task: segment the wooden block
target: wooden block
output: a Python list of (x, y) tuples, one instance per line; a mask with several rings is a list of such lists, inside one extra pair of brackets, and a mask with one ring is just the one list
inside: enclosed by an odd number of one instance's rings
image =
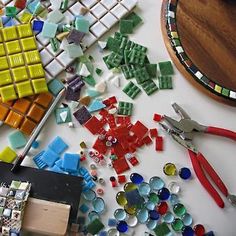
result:
[(70, 205), (69, 205), (41, 200), (34, 198), (29, 198), (26, 206), (24, 216), (22, 229), (27, 232), (35, 233), (32, 235), (39, 234), (47, 235), (54, 236), (52, 235), (62, 236), (66, 234), (69, 217), (70, 211)]

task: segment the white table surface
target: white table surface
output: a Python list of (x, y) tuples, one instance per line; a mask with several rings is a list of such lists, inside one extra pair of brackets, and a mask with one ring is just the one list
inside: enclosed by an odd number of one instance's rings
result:
[[(233, 208), (224, 197), (226, 204), (224, 209), (220, 209), (200, 184), (194, 173), (191, 181), (183, 181), (178, 177), (171, 178), (164, 175), (162, 169), (165, 163), (170, 162), (175, 163), (179, 169), (185, 166), (190, 167), (193, 173), (190, 161), (185, 149), (174, 142), (164, 132), (158, 131), (164, 136), (165, 146), (165, 151), (156, 153), (154, 145), (138, 150), (137, 156), (140, 162), (140, 165), (126, 173), (127, 177), (133, 172), (137, 172), (143, 175), (147, 181), (151, 177), (156, 175), (165, 179), (167, 183), (173, 181), (177, 181), (181, 186), (181, 193), (180, 198), (182, 203), (186, 206), (188, 211), (193, 217), (195, 223), (202, 223), (208, 231), (213, 230), (215, 235), (224, 236), (236, 236), (236, 227), (235, 223), (236, 215), (236, 208)], [(144, 92), (135, 101), (133, 121), (139, 120), (150, 128), (154, 128), (158, 126), (152, 119), (154, 113), (173, 115), (177, 117), (174, 113), (171, 107), (171, 102), (176, 102), (183, 106), (188, 111), (192, 118), (204, 124), (227, 128), (232, 130), (236, 130), (235, 114), (236, 110), (235, 108), (219, 103), (215, 101), (198, 91), (188, 83), (177, 70), (174, 79), (174, 90), (160, 91), (152, 96), (148, 97)], [(169, 56), (163, 42), (160, 26), (160, 18), (161, 0), (140, 0), (139, 6), (136, 11), (141, 15), (144, 21), (143, 25), (139, 27), (131, 37), (135, 41), (149, 48), (149, 57), (152, 63), (156, 63), (159, 61), (169, 60)], [(196, 144), (222, 178), (231, 193), (236, 193), (236, 183), (235, 160), (236, 145), (233, 141), (222, 138), (206, 135), (197, 135), (195, 142)], [(79, 149), (79, 143), (84, 140), (90, 148), (95, 138), (86, 129), (78, 125), (73, 129), (68, 128), (68, 125), (57, 125), (54, 116), (51, 116), (42, 133), (39, 138), (42, 150), (56, 135), (60, 136), (70, 145), (69, 152), (77, 152)], [(118, 206), (115, 200), (116, 193), (121, 190), (123, 186), (112, 189), (109, 182), (109, 177), (116, 174), (107, 167), (98, 169), (99, 176), (105, 178), (107, 181), (104, 198), (107, 204), (107, 211), (104, 215), (104, 222), (107, 223), (107, 219), (112, 216), (113, 212)], [(103, 97), (108, 97), (114, 94), (120, 100), (133, 102), (120, 90), (127, 82), (123, 79), (121, 88), (119, 89), (108, 83), (108, 93)], [(102, 61), (102, 56), (95, 45), (87, 52), (94, 56), (97, 66), (104, 69), (104, 78), (108, 72)], [(5, 126), (0, 128), (0, 149), (8, 145), (7, 135), (11, 130)], [(135, 230), (135, 235), (140, 236), (145, 234), (146, 226), (140, 225)], [(23, 163), (27, 165), (32, 165), (30, 157)], [(31, 151), (31, 158), (33, 154)], [(116, 26), (113, 33), (117, 28)], [(107, 34), (104, 39), (109, 35)]]

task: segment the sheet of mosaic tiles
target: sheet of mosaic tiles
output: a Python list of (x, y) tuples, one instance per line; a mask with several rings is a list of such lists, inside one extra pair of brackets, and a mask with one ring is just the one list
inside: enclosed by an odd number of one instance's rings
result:
[[(90, 26), (89, 33), (85, 35), (82, 41), (84, 51), (92, 45), (113, 26), (124, 16), (134, 8), (137, 3), (137, 0), (103, 0), (99, 1), (95, 0), (82, 0), (78, 1), (74, 0), (70, 0), (69, 3), (68, 8), (63, 14), (64, 16), (61, 22), (69, 23), (69, 22), (73, 21), (80, 11), (82, 7), (88, 8), (88, 12), (85, 14), (85, 18), (90, 22)], [(47, 78), (52, 78), (56, 76), (63, 71), (68, 66), (74, 61), (74, 58), (69, 57), (67, 53), (62, 46), (57, 52), (54, 52), (50, 43), (50, 39), (43, 37), (40, 32), (37, 36), (36, 34), (37, 43), (46, 73)], [(10, 6), (14, 5), (14, 1), (4, 0), (3, 2), (6, 6)], [(43, 1), (42, 5), (48, 8), (50, 7), (50, 1)], [(18, 15), (20, 20), (24, 11), (19, 11)], [(38, 16), (37, 19), (43, 19)], [(31, 10), (28, 8), (29, 12)]]
[[(154, 176), (161, 176), (168, 187), (170, 183), (177, 182), (181, 188), (179, 195), (184, 206), (193, 218), (193, 225), (203, 224), (207, 231), (213, 230), (216, 235), (235, 236), (236, 229), (234, 223), (236, 212), (225, 199), (226, 209), (219, 209), (200, 184), (195, 175), (185, 149), (177, 145), (165, 134), (153, 120), (153, 113), (172, 115), (171, 102), (177, 102), (193, 115), (195, 119), (204, 124), (227, 128), (236, 131), (235, 120), (235, 109), (218, 103), (203, 95), (193, 88), (176, 69), (175, 72), (173, 90), (160, 90), (150, 97), (142, 91), (134, 100), (107, 80), (107, 92), (103, 94), (104, 99), (115, 95), (121, 103), (121, 113), (130, 114), (130, 104), (133, 104), (132, 123), (140, 119), (148, 128), (158, 128), (158, 134), (164, 138), (164, 152), (156, 152), (154, 145), (139, 149), (137, 152), (139, 164), (124, 173), (130, 183), (130, 174), (134, 172), (141, 174), (144, 179), (144, 186)], [(80, 153), (79, 143), (83, 141), (90, 147), (94, 144), (95, 138), (87, 129), (83, 127), (72, 117), (65, 117), (75, 123), (75, 128), (70, 128), (67, 124), (63, 124), (62, 117), (57, 121), (54, 113), (48, 121), (38, 139), (39, 149), (32, 149), (23, 164), (36, 167), (32, 157), (47, 159), (51, 144), (56, 136), (60, 136), (69, 147), (62, 146), (70, 153)], [(148, 48), (149, 59), (153, 62), (166, 61), (169, 57), (163, 42), (160, 27), (160, 19), (161, 1), (151, 0), (139, 0), (138, 8), (134, 10), (143, 18), (143, 24), (129, 37), (134, 41)], [(236, 192), (235, 186), (236, 180), (234, 162), (235, 144), (224, 139), (202, 135), (196, 138), (197, 145), (225, 182), (232, 193)], [(0, 115), (6, 124), (11, 125), (25, 133), (29, 134), (38, 122), (33, 115), (38, 108), (42, 114), (46, 111), (48, 104), (44, 104), (37, 96), (23, 99), (20, 112), (17, 102), (11, 102), (3, 105), (0, 100)], [(106, 185), (101, 185), (104, 192), (102, 196), (97, 193), (97, 203), (102, 204), (101, 198), (105, 200), (106, 208), (100, 219), (107, 226), (108, 218), (114, 218), (114, 213), (125, 213), (116, 201), (116, 197), (119, 192), (124, 191), (124, 185), (118, 183), (117, 187), (113, 187), (109, 177), (117, 176), (113, 169), (99, 165), (97, 169), (98, 176), (106, 181)], [(88, 46), (93, 45), (85, 52), (93, 56), (96, 67), (100, 68), (103, 72), (102, 76), (97, 76), (95, 80), (99, 81), (109, 76), (109, 72), (102, 59), (103, 55), (99, 50), (97, 44), (91, 45), (97, 40), (96, 29), (100, 32), (100, 28), (95, 28), (95, 32), (90, 28), (91, 33), (87, 40)], [(55, 56), (48, 41), (46, 42), (37, 34), (37, 43), (40, 49), (42, 60), (46, 67), (52, 63), (58, 65), (60, 69), (49, 76), (49, 78), (60, 72), (65, 62), (59, 61), (58, 57), (64, 54), (63, 50)], [(162, 170), (166, 163), (174, 163), (178, 169), (182, 167), (187, 167), (192, 171), (193, 179), (185, 181), (177, 176), (166, 177)], [(69, 17), (73, 14), (73, 7), (87, 4), (92, 8), (98, 5), (110, 6), (114, 3), (113, 10), (118, 1), (108, 0), (95, 1), (89, 0), (74, 1), (67, 13)], [(0, 149), (5, 148), (9, 143), (7, 137), (9, 133), (9, 126), (1, 126), (0, 131)], [(144, 232), (149, 231), (145, 223), (134, 227), (135, 236), (144, 236)], [(29, 122), (25, 130), (22, 122), (19, 126), (11, 120), (15, 112), (21, 115), (13, 120), (23, 119)], [(128, 9), (136, 1), (128, 0), (118, 3)], [(122, 77), (120, 87), (125, 87), (129, 81)], [(109, 35), (113, 36), (118, 27), (110, 31)], [(127, 222), (131, 225), (135, 223), (132, 217)], [(59, 159), (64, 166), (68, 163), (64, 159)], [(81, 166), (86, 164), (89, 170), (90, 159), (85, 164), (81, 162)], [(57, 107), (64, 112), (69, 107)], [(86, 211), (86, 206), (82, 205), (80, 212)], [(131, 91), (134, 83), (130, 82)], [(75, 166), (67, 166), (68, 170)], [(163, 204), (164, 211), (167, 205)], [(45, 155), (40, 151), (46, 151)], [(91, 16), (95, 14), (90, 11)], [(101, 41), (107, 39), (102, 37)], [(58, 160), (58, 155), (54, 157)], [(58, 171), (54, 165), (54, 170)], [(93, 26), (98, 23), (94, 22)], [(69, 64), (71, 60), (65, 64)]]

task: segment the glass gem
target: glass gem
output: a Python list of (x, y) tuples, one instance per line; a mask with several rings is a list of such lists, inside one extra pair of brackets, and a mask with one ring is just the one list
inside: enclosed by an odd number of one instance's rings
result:
[(174, 220), (174, 216), (171, 212), (167, 212), (163, 217), (164, 222), (169, 224), (173, 222)]
[(190, 226), (192, 224), (193, 220), (191, 215), (187, 213), (185, 213), (181, 218), (185, 226)]
[(175, 182), (170, 182), (172, 183), (169, 183), (168, 187), (171, 193), (178, 194), (179, 193), (181, 189), (179, 184)]
[(179, 175), (182, 179), (186, 180), (191, 178), (191, 172), (189, 168), (184, 167), (179, 170)]
[(90, 222), (94, 221), (95, 219), (99, 219), (99, 214), (97, 212), (93, 211), (91, 211), (90, 213), (89, 211), (88, 217)]
[(180, 217), (184, 215), (186, 213), (186, 209), (184, 205), (180, 203), (179, 203), (175, 205), (174, 204), (173, 210), (176, 215)]
[(85, 191), (82, 193), (82, 197), (83, 196), (85, 200), (89, 201), (93, 201), (96, 197), (96, 194), (93, 190), (89, 189)]
[(149, 180), (149, 183), (152, 191), (157, 191), (163, 188), (165, 185), (164, 181), (159, 177), (155, 176), (153, 177)]
[(118, 230), (116, 229), (109, 229), (108, 232), (108, 236), (119, 236), (120, 234)]
[(142, 224), (146, 223), (149, 217), (149, 214), (147, 209), (144, 208), (142, 209), (137, 212), (137, 216), (138, 222)]
[(95, 211), (98, 213), (102, 213), (105, 209), (105, 203), (103, 199), (99, 197), (98, 197), (94, 199), (92, 203), (93, 206)]
[(137, 210), (137, 208), (133, 206), (129, 207), (131, 206), (125, 205), (124, 208), (127, 214), (128, 213), (130, 215), (132, 215), (136, 214)]
[(179, 204), (179, 197), (175, 194), (171, 194), (170, 197), (170, 199), (169, 199), (172, 206), (177, 204), (178, 202)]
[(183, 228), (182, 233), (183, 236), (194, 236), (194, 230), (189, 226), (187, 226)]
[(163, 168), (163, 172), (168, 176), (175, 176), (177, 172), (177, 168), (176, 168), (175, 164), (171, 163), (167, 163)]
[(205, 233), (205, 228), (202, 224), (198, 224), (194, 226), (194, 231), (196, 235), (197, 236), (203, 236)]
[(158, 204), (159, 202), (159, 198), (157, 194), (155, 193), (150, 193), (149, 196), (149, 201), (153, 202), (154, 204)]
[(168, 204), (166, 202), (162, 202), (157, 206), (157, 210), (160, 215), (162, 215), (166, 214), (166, 213), (168, 210)]
[(158, 192), (159, 199), (164, 201), (169, 199), (170, 195), (170, 193), (168, 189), (164, 187), (165, 188), (160, 189)]
[(138, 186), (131, 182), (129, 182), (125, 184), (124, 187), (124, 191), (127, 192), (132, 191), (138, 188)]
[(148, 196), (151, 190), (150, 185), (148, 183), (144, 182), (139, 185), (139, 189), (137, 190), (139, 190), (139, 194), (144, 197), (144, 196)]
[(125, 196), (125, 192), (120, 191), (122, 192), (118, 192), (116, 196), (116, 200), (119, 205), (123, 207), (128, 203), (126, 197)]
[(126, 222), (124, 221), (120, 221), (117, 226), (117, 230), (121, 233), (124, 233), (128, 231), (128, 226)]
[(153, 220), (149, 219), (146, 224), (147, 228), (150, 230), (152, 230), (156, 228), (158, 221), (157, 220)]
[(116, 209), (114, 213), (114, 216), (117, 221), (121, 221), (125, 220), (125, 219), (127, 215), (124, 209)]
[(145, 207), (149, 210), (154, 210), (156, 205), (156, 204), (150, 201), (148, 201), (145, 203)]
[(176, 218), (171, 224), (172, 227), (174, 231), (179, 232), (181, 231), (184, 226), (184, 225), (181, 219)]
[(158, 220), (160, 216), (158, 212), (156, 210), (153, 210), (149, 211), (149, 216), (151, 220)]
[(136, 173), (132, 173), (130, 176), (130, 181), (131, 179), (132, 183), (139, 185), (140, 184), (144, 181), (144, 179), (140, 174)]
[(136, 216), (128, 216), (126, 220), (126, 221), (128, 225), (128, 226), (133, 227), (134, 227), (138, 224), (138, 220)]

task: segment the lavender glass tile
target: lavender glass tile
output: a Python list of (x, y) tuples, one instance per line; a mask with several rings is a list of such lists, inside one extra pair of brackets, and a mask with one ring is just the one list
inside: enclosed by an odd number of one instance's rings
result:
[(79, 109), (73, 114), (77, 121), (82, 125), (84, 124), (92, 117), (90, 113), (86, 108), (87, 107), (83, 106)]

